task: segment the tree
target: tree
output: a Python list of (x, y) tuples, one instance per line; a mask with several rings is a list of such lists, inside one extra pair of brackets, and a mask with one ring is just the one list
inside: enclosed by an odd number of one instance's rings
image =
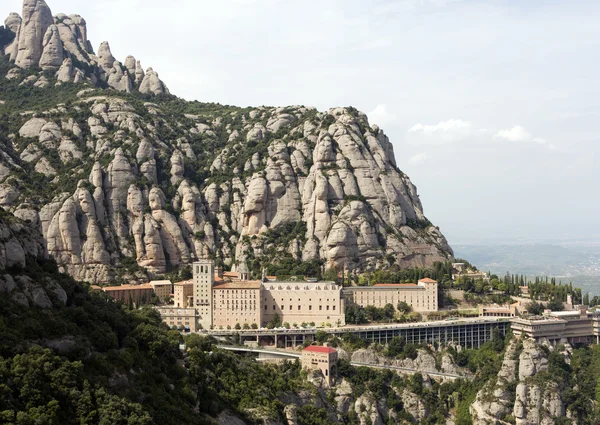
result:
[(237, 330), (241, 330), (241, 325), (238, 323), (237, 322), (234, 328)]
[(327, 341), (329, 336), (327, 332), (322, 330), (318, 330), (315, 335), (315, 340), (320, 344), (322, 344)]
[(403, 337), (397, 336), (395, 337), (394, 337), (388, 342), (387, 355), (391, 357), (395, 357), (401, 354), (404, 350), (405, 344), (405, 340)]
[(388, 319), (393, 319), (395, 314), (395, 310), (393, 305), (389, 303), (383, 307), (383, 316)]
[(543, 304), (533, 301), (526, 306), (528, 313), (529, 313), (533, 315), (541, 315), (545, 309)]
[(336, 269), (334, 268), (328, 268), (323, 274), (323, 280), (328, 281), (337, 281), (338, 277), (338, 273)]
[(563, 304), (560, 300), (556, 299), (553, 299), (552, 301), (548, 303), (548, 309), (552, 310), (553, 311), (562, 311), (564, 308)]
[(411, 313), (412, 309), (406, 302), (402, 301), (400, 301), (397, 305), (397, 310), (403, 314)]
[(279, 315), (277, 314), (276, 313), (274, 317), (272, 320), (268, 322), (266, 326), (269, 329), (271, 329), (282, 326), (281, 325), (281, 319)]

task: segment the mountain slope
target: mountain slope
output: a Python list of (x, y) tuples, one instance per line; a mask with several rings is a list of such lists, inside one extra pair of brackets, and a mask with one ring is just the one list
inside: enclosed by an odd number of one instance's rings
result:
[[(16, 67), (11, 55), (0, 59), (0, 109), (5, 123), (0, 129), (0, 205), (42, 230), (50, 254), (77, 279), (101, 283), (117, 277), (132, 278), (163, 273), (207, 255), (233, 268), (245, 259), (255, 275), (264, 267), (277, 262), (296, 266), (303, 262), (310, 264), (303, 272), (314, 274), (320, 272), (320, 265), (363, 269), (393, 263), (403, 266), (424, 266), (452, 257), (452, 252), (441, 232), (426, 219), (415, 187), (396, 165), (392, 144), (381, 129), (370, 125), (366, 116), (353, 108), (337, 108), (324, 112), (300, 106), (281, 108), (241, 108), (184, 101), (160, 91), (119, 91), (102, 84), (103, 61), (108, 55), (104, 44), (83, 81), (60, 82), (60, 71)], [(49, 82), (45, 87), (29, 85), (32, 77)], [(68, 60), (77, 56), (62, 49)]]

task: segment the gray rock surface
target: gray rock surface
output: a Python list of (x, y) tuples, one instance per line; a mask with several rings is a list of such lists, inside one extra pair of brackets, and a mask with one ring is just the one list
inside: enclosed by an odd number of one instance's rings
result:
[(64, 58), (63, 44), (60, 38), (58, 27), (53, 24), (48, 27), (43, 40), (43, 51), (38, 65), (44, 70), (57, 70), (62, 65)]
[(152, 68), (148, 68), (140, 84), (139, 91), (145, 94), (152, 94), (156, 95), (163, 94), (168, 94), (169, 92), (166, 86), (159, 78), (158, 73), (153, 70)]
[(50, 9), (44, 0), (24, 0), (22, 16), (22, 22), (19, 28), (17, 49), (15, 60), (15, 64), (22, 68), (30, 68), (34, 66), (38, 66), (43, 52), (43, 43), (45, 34), (48, 29), (54, 22)]

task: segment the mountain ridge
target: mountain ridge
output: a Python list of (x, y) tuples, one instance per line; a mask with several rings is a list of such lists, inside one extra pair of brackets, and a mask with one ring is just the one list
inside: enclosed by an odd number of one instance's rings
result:
[[(112, 74), (102, 83), (112, 57), (107, 43), (103, 43), (97, 55), (81, 80), (60, 81), (60, 71), (25, 66), (10, 54), (0, 58), (0, 86), (3, 90), (0, 108), (6, 123), (0, 129), (0, 205), (41, 229), (51, 254), (65, 270), (78, 279), (93, 282), (144, 279), (179, 268), (200, 257), (211, 257), (232, 269), (245, 260), (254, 274), (276, 262), (296, 266), (306, 262), (303, 273), (318, 274), (323, 266), (365, 271), (379, 266), (422, 267), (453, 257), (452, 251), (442, 233), (426, 219), (415, 186), (397, 166), (392, 144), (380, 127), (370, 124), (366, 115), (352, 107), (332, 108), (324, 113), (304, 106), (243, 108), (184, 101), (163, 90), (144, 89), (144, 80), (133, 90), (123, 90), (110, 83)], [(85, 31), (77, 26), (78, 46), (86, 45)], [(44, 0), (24, 0), (28, 4), (43, 10)], [(57, 39), (50, 24), (43, 39)], [(14, 40), (27, 39), (19, 28)], [(69, 26), (55, 17), (55, 27)], [(46, 43), (39, 60), (50, 49)], [(65, 48), (69, 58), (76, 55)]]

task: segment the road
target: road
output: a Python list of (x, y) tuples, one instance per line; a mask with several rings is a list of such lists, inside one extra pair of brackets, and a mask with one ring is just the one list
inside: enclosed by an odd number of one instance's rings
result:
[[(402, 373), (409, 374), (421, 373), (436, 377), (452, 379), (472, 379), (471, 377), (445, 373), (444, 372), (422, 371), (417, 369), (407, 368), (397, 366), (356, 362), (350, 362), (351, 365), (357, 367), (365, 367), (377, 369), (383, 369), (394, 370)], [(291, 352), (286, 350), (245, 347), (217, 345), (217, 348), (229, 351), (240, 352), (262, 353), (272, 355), (298, 359), (301, 357), (301, 353), (297, 352)]]

